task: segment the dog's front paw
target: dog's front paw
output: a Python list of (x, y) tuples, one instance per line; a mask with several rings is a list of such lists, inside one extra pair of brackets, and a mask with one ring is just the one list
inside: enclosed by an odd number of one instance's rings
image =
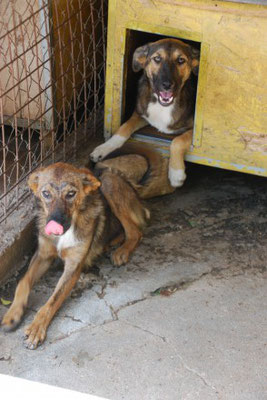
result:
[(107, 142), (96, 147), (94, 151), (90, 154), (90, 158), (93, 162), (97, 162), (102, 160), (102, 159), (106, 157), (107, 153), (108, 155), (111, 150), (112, 152), (112, 149), (109, 149)]
[(183, 184), (186, 178), (186, 175), (184, 170), (182, 169), (174, 169), (171, 167), (169, 167), (169, 173), (168, 175), (171, 186), (176, 187), (181, 187)]
[(25, 347), (31, 350), (32, 350), (36, 349), (39, 345), (43, 343), (46, 337), (46, 333), (47, 329), (46, 325), (42, 321), (38, 321), (38, 318), (35, 318), (31, 325), (28, 326), (25, 330), (24, 343)]
[(90, 155), (90, 157), (93, 162), (97, 162), (102, 160), (110, 153), (123, 145), (127, 139), (127, 138), (124, 137), (118, 134), (114, 134), (111, 138), (104, 143), (96, 147), (96, 148)]
[(7, 332), (13, 330), (18, 326), (21, 321), (24, 312), (24, 308), (23, 305), (12, 305), (5, 315), (4, 316), (1, 322), (1, 325), (5, 332), (6, 331)]
[(111, 260), (114, 266), (119, 267), (127, 263), (129, 259), (130, 253), (128, 249), (122, 246), (121, 246), (114, 251), (111, 256)]

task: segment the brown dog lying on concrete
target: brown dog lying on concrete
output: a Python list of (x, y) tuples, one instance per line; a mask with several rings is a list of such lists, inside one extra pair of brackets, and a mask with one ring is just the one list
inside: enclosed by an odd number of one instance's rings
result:
[(199, 50), (177, 39), (162, 39), (155, 42), (147, 44), (136, 49), (133, 56), (132, 67), (135, 72), (143, 70), (143, 74), (139, 82), (136, 107), (135, 111), (127, 122), (125, 122), (111, 138), (96, 148), (91, 155), (91, 159), (95, 162), (99, 161), (112, 151), (122, 146), (135, 131), (149, 124), (156, 128), (159, 132), (175, 136), (170, 145), (169, 178), (172, 187), (181, 187), (186, 178), (184, 160), (184, 155), (189, 149), (192, 142), (192, 133), (196, 94), (196, 81), (193, 76), (198, 73), (199, 57)]
[(34, 349), (45, 340), (47, 329), (53, 317), (76, 283), (83, 269), (90, 267), (97, 257), (102, 254), (107, 246), (121, 244), (110, 257), (115, 266), (119, 266), (127, 262), (130, 255), (138, 244), (142, 236), (142, 229), (149, 217), (149, 212), (139, 200), (171, 192), (175, 190), (169, 185), (167, 169), (168, 161), (149, 147), (140, 148), (134, 145), (128, 145), (128, 149), (122, 149), (119, 155), (97, 164), (95, 168), (94, 175), (89, 169), (83, 168), (79, 169), (69, 164), (58, 163), (42, 168), (31, 174), (28, 183), (38, 201), (38, 226), (39, 230), (38, 241), (38, 248), (32, 259), (28, 270), (17, 286), (14, 300), (10, 308), (3, 318), (2, 325), (6, 331), (16, 328), (23, 316), (31, 289), (35, 282), (46, 272), (55, 258), (60, 257), (64, 262), (64, 271), (52, 295), (44, 306), (40, 308), (33, 321), (25, 330), (25, 344), (27, 348)]

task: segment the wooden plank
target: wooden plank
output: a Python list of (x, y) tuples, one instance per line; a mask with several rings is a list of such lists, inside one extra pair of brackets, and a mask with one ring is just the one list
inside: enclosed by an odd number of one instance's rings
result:
[(109, 135), (117, 130), (120, 124), (124, 93), (123, 88), (125, 45), (126, 31), (130, 29), (185, 39), (189, 38), (202, 43), (200, 71), (195, 126), (194, 146), (187, 156), (193, 162), (267, 176), (267, 46), (267, 6), (225, 2), (213, 2), (209, 0), (129, 0), (117, 0), (111, 4), (109, 24), (112, 28), (108, 61), (109, 75), (108, 89), (106, 93), (106, 107), (109, 111), (105, 118), (107, 131)]

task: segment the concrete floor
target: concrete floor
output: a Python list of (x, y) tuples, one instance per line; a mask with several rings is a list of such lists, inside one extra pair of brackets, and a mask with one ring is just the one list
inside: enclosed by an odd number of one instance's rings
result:
[[(111, 399), (143, 400), (214, 399), (266, 399), (266, 327), (266, 265), (267, 253), (266, 238), (267, 224), (266, 209), (267, 179), (190, 165), (188, 169), (188, 179), (184, 187), (173, 194), (150, 201), (152, 219), (142, 242), (127, 266), (117, 269), (111, 266), (108, 257), (101, 258), (93, 274), (83, 277), (52, 323), (45, 343), (35, 351), (24, 349), (22, 337), (24, 328), (33, 318), (35, 312), (47, 299), (61, 273), (59, 267), (54, 267), (33, 290), (25, 319), (17, 331), (7, 334), (0, 331), (0, 373), (16, 376), (96, 395)], [(14, 291), (14, 281), (0, 291), (1, 298), (12, 298)], [(0, 305), (0, 319), (6, 311), (5, 305)]]

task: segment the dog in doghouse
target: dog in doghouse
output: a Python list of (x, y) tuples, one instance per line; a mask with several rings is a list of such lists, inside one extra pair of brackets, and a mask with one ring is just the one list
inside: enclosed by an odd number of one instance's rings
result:
[(122, 124), (116, 133), (104, 143), (96, 147), (91, 154), (91, 159), (95, 162), (102, 160), (110, 153), (124, 144), (133, 133), (147, 125), (151, 125), (161, 133), (174, 136), (171, 142), (168, 175), (170, 183), (173, 187), (181, 187), (186, 179), (184, 157), (192, 143), (194, 115), (196, 96), (196, 80), (193, 76), (198, 74), (200, 50), (178, 39), (166, 38), (138, 47), (133, 54), (132, 67), (134, 72), (144, 71), (139, 81), (137, 97), (135, 110), (129, 120)]

